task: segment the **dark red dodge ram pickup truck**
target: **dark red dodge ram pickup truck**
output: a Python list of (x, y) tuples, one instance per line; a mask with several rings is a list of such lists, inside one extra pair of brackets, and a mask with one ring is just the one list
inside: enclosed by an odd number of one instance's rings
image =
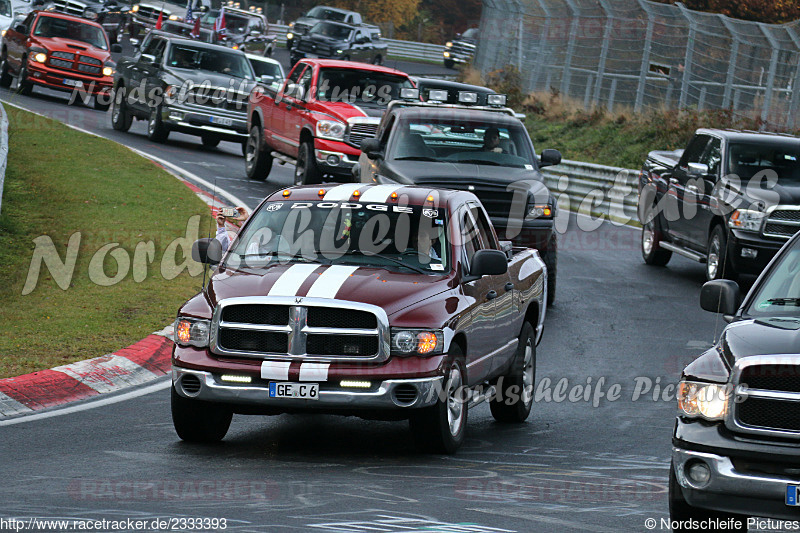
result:
[(499, 241), (480, 202), (472, 193), (399, 185), (344, 184), (336, 186), (290, 188), (271, 195), (258, 207), (223, 256), (215, 240), (199, 240), (193, 250), (194, 259), (217, 266), (207, 287), (181, 307), (175, 325), (176, 344), (173, 355), (172, 417), (179, 437), (189, 441), (214, 441), (224, 438), (234, 414), (272, 414), (310, 411), (389, 419), (408, 419), (419, 444), (433, 451), (453, 453), (463, 441), (469, 405), (488, 400), (495, 419), (522, 423), (530, 413), (535, 372), (535, 355), (546, 311), (546, 270), (536, 251), (513, 248)]

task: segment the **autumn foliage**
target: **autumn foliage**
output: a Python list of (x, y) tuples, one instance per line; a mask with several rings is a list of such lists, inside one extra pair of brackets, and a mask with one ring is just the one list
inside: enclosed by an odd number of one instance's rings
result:
[[(800, 19), (800, 2), (796, 0), (684, 0), (684, 5), (689, 9), (723, 14), (734, 18), (746, 20), (770, 23), (784, 23)], [(675, 3), (675, 0), (656, 0), (662, 3)]]

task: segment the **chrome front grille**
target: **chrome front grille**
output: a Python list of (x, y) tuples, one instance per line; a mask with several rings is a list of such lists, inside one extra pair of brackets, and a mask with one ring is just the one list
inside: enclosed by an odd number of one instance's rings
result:
[(380, 120), (379, 118), (352, 118), (348, 120), (348, 129), (346, 139), (347, 143), (359, 149), (360, 147), (361, 140), (373, 138), (377, 132)]
[(452, 48), (450, 49), (451, 53), (459, 57), (466, 58), (471, 58), (474, 54), (476, 50), (476, 46), (475, 45), (463, 42), (454, 42)]
[(49, 63), (54, 67), (66, 69), (72, 69), (73, 65), (73, 61), (69, 61), (50, 57)]
[(778, 206), (769, 213), (764, 227), (763, 234), (766, 237), (773, 237), (787, 240), (793, 236), (797, 231), (800, 231), (800, 206)]
[[(139, 9), (135, 12), (135, 16), (147, 22), (151, 22), (156, 23), (159, 16), (161, 9), (145, 6), (139, 5)], [(168, 20), (171, 12), (165, 9), (163, 12), (162, 20)]]
[(51, 57), (53, 57), (67, 60), (72, 61), (74, 61), (75, 57), (74, 53), (59, 51), (53, 51), (55, 52), (51, 52)]
[(54, 6), (54, 10), (60, 12), (78, 16), (82, 16), (87, 6), (82, 3), (69, 0), (54, 0), (53, 4)]
[(322, 44), (308, 39), (304, 39), (300, 41), (297, 47), (297, 51), (316, 54), (323, 56), (328, 56), (332, 55), (331, 47), (326, 44)]
[(389, 354), (389, 336), (388, 319), (382, 308), (365, 304), (318, 298), (284, 297), (246, 297), (226, 299), (220, 302), (215, 311), (212, 326), (211, 348), (214, 353), (225, 356), (268, 359), (285, 359), (311, 361), (343, 361), (378, 362), (386, 360)]
[(231, 111), (231, 118), (242, 118), (238, 115), (245, 116), (247, 110), (248, 96), (242, 93), (229, 92), (223, 88), (216, 88), (198, 87), (186, 91), (185, 97), (179, 93), (180, 103), (188, 104), (220, 110)]
[(757, 356), (743, 359), (736, 363), (732, 376), (732, 382), (735, 386), (735, 392), (730, 403), (729, 415), (726, 420), (726, 425), (733, 431), (776, 437), (800, 438), (800, 365), (796, 357), (779, 357)]

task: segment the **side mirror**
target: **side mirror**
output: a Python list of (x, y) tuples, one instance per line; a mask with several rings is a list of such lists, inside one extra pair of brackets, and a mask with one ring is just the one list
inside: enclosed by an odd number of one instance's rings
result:
[(268, 86), (275, 82), (275, 77), (270, 75), (261, 75), (259, 79), (260, 83), (261, 83)]
[(742, 302), (742, 297), (738, 283), (728, 280), (715, 280), (707, 282), (702, 286), (700, 296), (700, 302), (701, 308), (707, 311), (718, 313), (731, 317), (735, 315)]
[(541, 154), (539, 160), (539, 166), (544, 167), (556, 165), (560, 164), (562, 159), (561, 153), (557, 150), (551, 149), (545, 149)]
[(112, 45), (111, 46), (110, 50), (111, 52), (112, 53), (122, 53), (123, 50), (121, 45), (116, 43)]
[(138, 48), (140, 43), (139, 40), (139, 39), (132, 37), (128, 39), (130, 40), (129, 41), (134, 48)]
[(261, 35), (261, 34), (262, 33), (257, 30), (251, 30), (249, 34), (252, 37), (257, 37)]
[(214, 238), (203, 238), (194, 242), (192, 246), (192, 258), (199, 263), (214, 265), (220, 263), (223, 253), (220, 242)]
[(707, 175), (709, 171), (708, 165), (700, 163), (693, 163), (688, 163), (688, 168), (687, 175), (694, 177), (699, 177)]
[(361, 141), (360, 147), (362, 152), (370, 159), (379, 159), (383, 158), (383, 154), (380, 148), (380, 141), (375, 138), (369, 138)]
[(156, 60), (155, 56), (148, 54), (141, 54), (140, 57), (139, 61), (142, 63), (149, 64), (155, 64)]
[(289, 96), (297, 99), (302, 101), (304, 94), (304, 90), (302, 86), (298, 84), (293, 83), (289, 83), (286, 88), (284, 92), (284, 96)]
[(20, 33), (24, 34), (27, 33), (27, 28), (22, 24), (18, 24), (14, 27), (14, 31)]
[(476, 252), (472, 257), (469, 275), (465, 279), (465, 281), (471, 281), (479, 278), (485, 275), (501, 275), (506, 273), (508, 269), (507, 255), (501, 250), (483, 249)]

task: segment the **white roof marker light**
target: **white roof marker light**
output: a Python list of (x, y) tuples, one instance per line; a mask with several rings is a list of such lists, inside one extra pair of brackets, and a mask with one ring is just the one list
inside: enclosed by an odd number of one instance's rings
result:
[(404, 100), (419, 100), (419, 89), (413, 88), (400, 88), (400, 98)]
[(505, 106), (507, 101), (506, 95), (502, 94), (492, 94), (487, 96), (487, 104), (491, 106)]
[(448, 99), (448, 90), (430, 90), (428, 94), (428, 101), (433, 102), (446, 102)]
[(472, 104), (477, 103), (478, 97), (477, 93), (464, 91), (459, 91), (458, 96), (458, 102), (462, 104)]

